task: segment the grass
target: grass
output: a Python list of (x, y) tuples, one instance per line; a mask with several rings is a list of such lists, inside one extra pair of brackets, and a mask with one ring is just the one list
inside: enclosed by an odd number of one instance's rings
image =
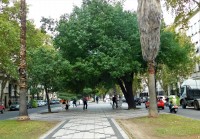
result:
[[(131, 130), (136, 130), (135, 129), (130, 129), (130, 126), (132, 124), (134, 124), (142, 130), (141, 132), (146, 132), (146, 134), (150, 134), (153, 137), (164, 137), (169, 138), (176, 137), (187, 137), (191, 138), (195, 137), (196, 138), (200, 138), (200, 122), (199, 120), (195, 120), (179, 116), (170, 114), (163, 114), (156, 118), (152, 118), (144, 117), (129, 119), (121, 120), (123, 119), (118, 120), (123, 129), (123, 126), (125, 130), (129, 130), (131, 131), (126, 131), (130, 133), (132, 132)], [(127, 128), (127, 123), (130, 123), (129, 128)]]
[(36, 139), (38, 138), (49, 130), (55, 126), (58, 122), (52, 121), (54, 122), (40, 121), (25, 121), (7, 120), (3, 120), (5, 121), (0, 121), (0, 139), (28, 139), (26, 138), (32, 139)]

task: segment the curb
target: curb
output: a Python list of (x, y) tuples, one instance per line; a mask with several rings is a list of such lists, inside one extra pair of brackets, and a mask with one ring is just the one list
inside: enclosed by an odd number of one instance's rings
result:
[(60, 126), (66, 122), (67, 121), (62, 121), (60, 122), (54, 127), (45, 133), (41, 136), (40, 135), (39, 139), (45, 139), (46, 138), (52, 133)]
[(116, 127), (119, 131), (124, 139), (129, 139), (129, 137), (127, 135), (118, 124), (115, 120), (116, 119), (111, 118), (112, 122), (114, 123)]

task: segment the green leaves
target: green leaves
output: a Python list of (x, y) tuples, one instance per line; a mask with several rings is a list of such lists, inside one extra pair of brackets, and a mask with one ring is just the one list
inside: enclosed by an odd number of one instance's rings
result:
[(167, 90), (169, 85), (172, 84), (177, 83), (181, 79), (189, 75), (193, 70), (196, 58), (194, 56), (194, 46), (191, 42), (189, 37), (188, 37), (184, 34), (177, 33), (168, 29), (166, 29), (161, 31), (161, 42), (160, 51), (158, 56), (156, 60), (157, 64), (157, 77), (161, 84), (163, 89)]
[(72, 66), (72, 70), (74, 73), (70, 80), (76, 84), (82, 83), (82, 87), (87, 86), (95, 86), (101, 82), (107, 81), (111, 79), (114, 80), (132, 72), (139, 72), (141, 65), (142, 58), (141, 57), (141, 52), (139, 39), (139, 35), (135, 13), (123, 11), (121, 3), (111, 4), (105, 0), (100, 1), (98, 0), (86, 0), (80, 8), (76, 7), (71, 15), (64, 15), (61, 19), (56, 29), (59, 33), (55, 38), (54, 43), (57, 48), (60, 48), (60, 51), (65, 59), (69, 61)]
[(175, 18), (174, 23), (176, 26), (180, 26), (187, 27), (188, 19), (192, 16), (199, 11), (200, 6), (200, 2), (195, 0), (165, 0), (165, 3), (167, 10), (170, 10), (175, 14)]
[(62, 58), (56, 50), (51, 47), (40, 47), (35, 49), (31, 52), (29, 52), (30, 58), (31, 56), (29, 63), (30, 63), (28, 68), (29, 70), (29, 77), (32, 82), (32, 86), (34, 84), (42, 85), (52, 90), (57, 91), (58, 91), (59, 87), (63, 87), (59, 84), (62, 80), (63, 82), (63, 77), (67, 77), (68, 73), (68, 70), (70, 70), (68, 62), (62, 59)]
[[(0, 14), (0, 43), (0, 49), (1, 53), (0, 58), (0, 64), (1, 62), (0, 71), (1, 71), (10, 76), (14, 78), (17, 78), (17, 61), (19, 49), (19, 44), (20, 42), (19, 37), (20, 29), (18, 24), (16, 20), (8, 16), (12, 13), (12, 11), (13, 7), (8, 7), (5, 5), (4, 9)], [(14, 16), (18, 13), (16, 13), (12, 15)]]

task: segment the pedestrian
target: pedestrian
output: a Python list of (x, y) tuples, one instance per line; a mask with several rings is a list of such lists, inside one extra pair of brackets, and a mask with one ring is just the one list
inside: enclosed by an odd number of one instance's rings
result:
[(85, 97), (83, 97), (83, 108), (84, 110), (87, 109), (87, 98)]
[(96, 103), (98, 104), (99, 99), (97, 95), (96, 98)]
[(116, 104), (116, 108), (118, 108), (117, 102), (117, 98), (115, 94), (112, 99), (113, 103), (113, 109)]
[(12, 103), (10, 99), (8, 102), (9, 108)]
[(65, 109), (68, 110), (70, 105), (69, 106), (69, 102), (70, 101), (66, 100), (66, 105)]
[(73, 99), (73, 107), (76, 106), (77, 108), (76, 99)]

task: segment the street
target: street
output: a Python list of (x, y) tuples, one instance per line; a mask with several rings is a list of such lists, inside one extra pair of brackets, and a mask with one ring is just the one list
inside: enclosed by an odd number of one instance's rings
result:
[[(186, 109), (182, 109), (182, 108), (180, 105), (178, 111), (176, 114), (182, 116), (188, 117), (189, 118), (196, 119), (200, 120), (200, 110), (196, 110), (192, 107), (187, 107)], [(164, 110), (160, 109), (159, 108), (160, 113), (166, 112), (164, 113), (170, 113), (169, 108), (165, 106), (165, 109)], [(145, 105), (143, 102), (141, 106), (136, 106), (141, 108), (143, 109), (147, 109), (145, 107)]]
[[(180, 105), (177, 113), (177, 115), (179, 115), (191, 118), (200, 120), (200, 110), (196, 110), (192, 107), (187, 107), (186, 109), (182, 109), (182, 108)], [(169, 108), (167, 107), (164, 108), (166, 109), (162, 111), (164, 111), (168, 113), (169, 113)]]
[[(200, 110), (198, 111), (191, 107), (191, 108), (181, 109), (183, 108), (179, 107), (177, 114), (178, 115), (187, 117), (200, 120)], [(0, 114), (0, 120), (4, 120), (12, 118), (17, 117), (19, 113), (19, 111), (6, 111), (2, 114)], [(39, 113), (43, 111), (47, 111), (47, 106), (43, 106), (43, 107), (34, 108), (30, 109), (28, 109), (28, 113), (31, 114), (35, 113)], [(170, 113), (169, 110), (169, 108), (165, 106), (165, 109), (164, 110), (160, 109), (159, 108), (160, 112), (161, 113)], [(149, 110), (145, 108), (145, 104), (143, 102), (141, 106), (137, 106), (137, 108), (140, 108), (147, 111)], [(60, 105), (58, 104), (54, 105), (51, 105), (51, 108), (60, 107)], [(126, 108), (127, 107), (127, 103), (123, 103), (123, 108)], [(109, 104), (105, 107), (110, 108), (110, 104)], [(83, 106), (78, 106), (81, 107)], [(101, 106), (100, 104), (99, 106)], [(76, 111), (75, 109), (74, 111)]]
[[(6, 110), (3, 114), (0, 114), (0, 120), (4, 120), (16, 117), (19, 115), (19, 111), (10, 111)], [(37, 112), (43, 111), (47, 109), (47, 106), (42, 106), (44, 107), (40, 107), (29, 109), (28, 110), (29, 115), (30, 114), (35, 113), (39, 113)], [(51, 105), (51, 108), (61, 106), (58, 104), (54, 105)]]

